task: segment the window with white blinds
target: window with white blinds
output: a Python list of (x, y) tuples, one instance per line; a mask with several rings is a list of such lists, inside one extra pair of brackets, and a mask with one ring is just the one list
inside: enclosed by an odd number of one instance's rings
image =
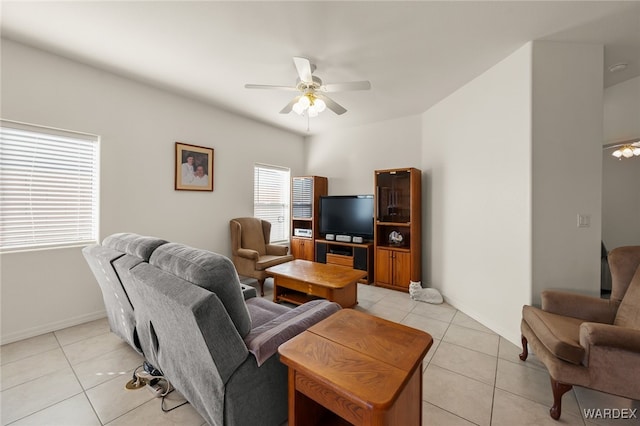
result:
[(99, 136), (64, 131), (2, 120), (0, 124), (0, 250), (4, 252), (91, 244), (97, 242), (99, 218)]
[(271, 242), (276, 243), (288, 241), (289, 237), (290, 209), (290, 170), (287, 168), (272, 166), (257, 163), (254, 167), (254, 216), (270, 222), (272, 224), (271, 231)]

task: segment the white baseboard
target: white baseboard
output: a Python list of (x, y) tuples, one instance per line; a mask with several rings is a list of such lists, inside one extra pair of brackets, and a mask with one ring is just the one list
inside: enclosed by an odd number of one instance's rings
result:
[(69, 327), (100, 319), (106, 317), (106, 310), (99, 311), (55, 322), (49, 323), (39, 326), (3, 335), (0, 342), (2, 345), (37, 336)]

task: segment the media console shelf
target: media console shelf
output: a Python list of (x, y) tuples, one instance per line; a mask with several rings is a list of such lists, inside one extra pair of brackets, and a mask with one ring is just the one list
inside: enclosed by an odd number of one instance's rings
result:
[(373, 255), (373, 243), (363, 243), (359, 244), (319, 239), (316, 242), (316, 262), (321, 263), (340, 265), (367, 272), (367, 275), (358, 282), (369, 285), (374, 280), (373, 272), (374, 268)]

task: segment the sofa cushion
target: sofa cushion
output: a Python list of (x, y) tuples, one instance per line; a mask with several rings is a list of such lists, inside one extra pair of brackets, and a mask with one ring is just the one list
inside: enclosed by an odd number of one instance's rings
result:
[(585, 320), (576, 318), (554, 314), (531, 306), (523, 306), (523, 318), (545, 347), (554, 355), (559, 358), (574, 364), (579, 365), (584, 361), (585, 351), (579, 341), (580, 335), (580, 326)]
[(614, 325), (640, 330), (640, 267), (638, 267), (630, 283), (619, 307), (615, 318)]
[(265, 362), (276, 353), (279, 346), (307, 329), (341, 309), (340, 305), (334, 302), (330, 302), (326, 300), (316, 300), (308, 302), (280, 315), (268, 322), (258, 327), (254, 327), (250, 334), (246, 336), (244, 340), (250, 352), (254, 355), (259, 366)]
[(233, 264), (227, 257), (204, 250), (192, 248), (178, 243), (167, 243), (157, 248), (153, 253), (149, 261), (150, 264), (187, 281), (215, 293), (222, 303), (233, 322), (241, 337), (246, 336), (251, 329), (251, 319), (244, 301), (237, 273)]
[(141, 258), (145, 261), (149, 261), (149, 259), (154, 250), (161, 245), (165, 244), (168, 242), (159, 238), (142, 236), (132, 233), (116, 233), (105, 238), (102, 244), (103, 246), (131, 255)]
[(252, 321), (252, 330), (291, 310), (292, 308), (266, 300), (266, 299), (257, 297), (245, 301)]

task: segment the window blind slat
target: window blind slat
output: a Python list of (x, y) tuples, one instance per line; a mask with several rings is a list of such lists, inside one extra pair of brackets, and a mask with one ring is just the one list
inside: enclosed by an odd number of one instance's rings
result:
[(271, 229), (271, 242), (281, 242), (288, 241), (289, 237), (290, 215), (290, 170), (286, 168), (257, 164), (254, 166), (254, 216), (270, 222), (272, 226)]
[(99, 142), (98, 137), (2, 120), (0, 127), (0, 250), (5, 251), (57, 247), (96, 243), (98, 236), (98, 193)]

